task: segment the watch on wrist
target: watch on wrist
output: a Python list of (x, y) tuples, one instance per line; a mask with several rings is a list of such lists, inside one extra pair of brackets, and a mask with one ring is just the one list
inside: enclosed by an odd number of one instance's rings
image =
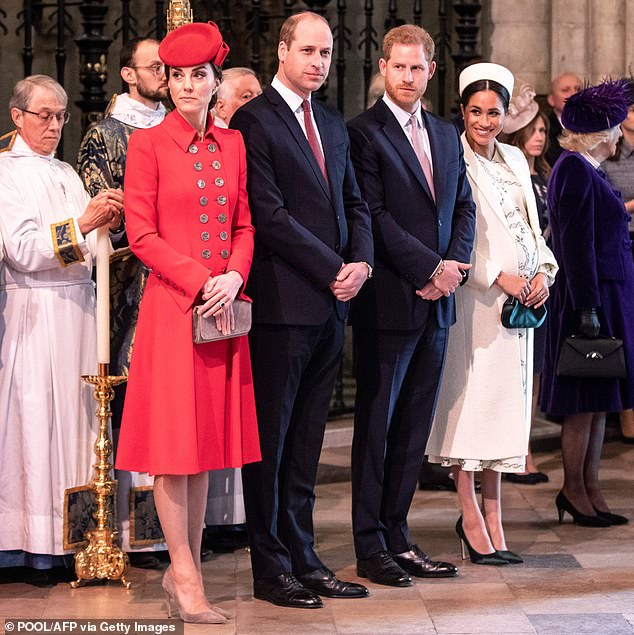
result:
[(369, 279), (373, 277), (373, 267), (368, 263), (364, 261), (363, 260), (363, 264), (367, 267), (368, 271), (368, 274), (367, 279)]

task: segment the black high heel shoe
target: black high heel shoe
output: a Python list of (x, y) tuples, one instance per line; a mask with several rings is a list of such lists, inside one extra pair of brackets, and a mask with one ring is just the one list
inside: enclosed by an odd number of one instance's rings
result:
[(558, 512), (559, 524), (563, 524), (564, 513), (567, 512), (572, 516), (573, 522), (581, 526), (592, 527), (607, 527), (612, 524), (607, 518), (597, 515), (593, 516), (580, 513), (570, 502), (563, 493), (561, 490), (556, 497), (555, 502)]
[(467, 556), (465, 550), (465, 546), (468, 551), (469, 557), (473, 564), (498, 566), (510, 564), (509, 560), (504, 558), (499, 552), (495, 551), (489, 554), (483, 554), (476, 551), (472, 548), (465, 534), (462, 524), (462, 516), (460, 516), (456, 524), (456, 532), (460, 540), (462, 560), (466, 560)]
[(628, 523), (629, 519), (624, 516), (610, 512), (604, 512), (599, 510), (593, 506), (593, 508), (599, 518), (603, 518), (609, 521), (611, 525), (623, 525)]
[(525, 561), (516, 553), (509, 550), (496, 550), (497, 554), (504, 559), (510, 564), (521, 564)]

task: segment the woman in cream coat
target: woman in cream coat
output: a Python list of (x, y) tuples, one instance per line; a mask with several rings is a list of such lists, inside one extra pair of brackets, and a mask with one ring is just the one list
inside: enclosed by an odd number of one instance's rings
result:
[[(506, 549), (500, 503), (501, 472), (523, 472), (530, 428), (532, 380), (532, 354), (533, 334), (530, 329), (507, 329), (501, 323), (500, 315), (504, 302), (510, 294), (528, 306), (539, 307), (545, 302), (557, 268), (555, 259), (542, 238), (528, 165), (520, 149), (495, 141), (502, 127), (513, 86), (513, 77), (509, 70), (496, 64), (483, 63), (470, 66), (460, 75), (460, 89), (465, 128), (462, 140), (467, 171), (477, 209), (476, 234), (471, 269), (466, 283), (456, 291), (457, 320), (450, 332), (445, 370), (435, 417), (427, 448), (430, 461), (452, 466), (462, 511), (456, 530), (474, 563), (497, 565), (522, 562), (521, 558)], [(482, 510), (477, 502), (474, 485), (474, 471), (482, 471)]]

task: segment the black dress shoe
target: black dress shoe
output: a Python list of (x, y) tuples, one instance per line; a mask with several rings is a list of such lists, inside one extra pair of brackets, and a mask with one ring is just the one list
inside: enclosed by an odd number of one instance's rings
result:
[(450, 563), (441, 561), (432, 561), (417, 545), (413, 545), (408, 551), (397, 554), (392, 554), (394, 561), (404, 570), (411, 575), (423, 578), (438, 578), (453, 577), (457, 575), (458, 571), (457, 567)]
[(368, 596), (369, 592), (367, 588), (360, 584), (342, 581), (338, 580), (335, 573), (324, 567), (302, 575), (298, 575), (297, 578), (304, 587), (322, 596), (333, 598), (364, 598)]
[(366, 559), (357, 559), (357, 574), (363, 578), (367, 578), (376, 583), (390, 586), (403, 587), (412, 586), (413, 582), (405, 570), (399, 566), (387, 551), (383, 551), (377, 553)]
[(154, 553), (144, 552), (138, 552), (134, 553), (128, 552), (128, 558), (132, 567), (146, 569), (159, 569), (163, 568), (163, 565)]
[(295, 608), (321, 608), (323, 605), (321, 598), (310, 590), (304, 587), (293, 574), (287, 573), (283, 573), (273, 578), (258, 579), (254, 580), (254, 597), (258, 599), (264, 600), (276, 605)]

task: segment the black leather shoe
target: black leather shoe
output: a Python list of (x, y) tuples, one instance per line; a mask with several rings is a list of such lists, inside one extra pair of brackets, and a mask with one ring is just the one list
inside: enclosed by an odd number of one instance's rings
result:
[(369, 591), (365, 586), (355, 583), (340, 581), (333, 572), (324, 567), (302, 575), (298, 575), (297, 578), (302, 585), (311, 591), (319, 595), (332, 598), (364, 598), (369, 595)]
[(363, 578), (367, 578), (376, 583), (390, 586), (403, 587), (412, 586), (413, 582), (407, 573), (398, 565), (387, 551), (383, 551), (377, 553), (366, 559), (357, 559), (357, 574)]
[(155, 554), (147, 552), (128, 552), (129, 561), (132, 567), (146, 569), (161, 569), (163, 565)]
[(408, 551), (397, 554), (392, 554), (394, 561), (404, 570), (411, 575), (423, 578), (436, 578), (453, 577), (457, 575), (458, 571), (457, 567), (450, 563), (441, 561), (432, 561), (417, 545), (413, 545)]
[(321, 608), (323, 605), (321, 598), (310, 590), (304, 587), (293, 574), (287, 573), (283, 573), (274, 578), (258, 579), (254, 580), (254, 597), (258, 599), (264, 600), (276, 605), (295, 608)]

